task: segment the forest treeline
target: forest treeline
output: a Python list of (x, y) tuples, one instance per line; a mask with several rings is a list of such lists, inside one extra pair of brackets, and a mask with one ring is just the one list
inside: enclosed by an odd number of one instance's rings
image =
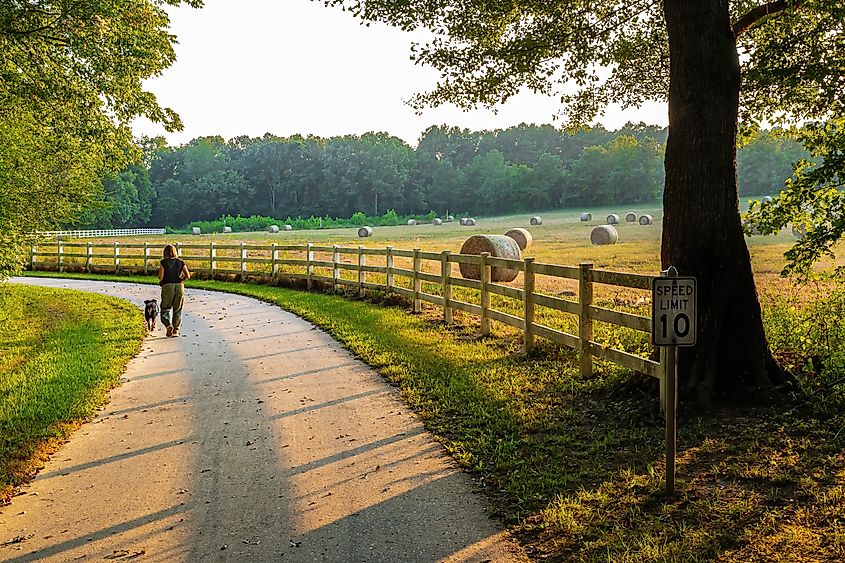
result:
[[(613, 132), (600, 127), (570, 131), (550, 126), (521, 125), (502, 130), (476, 132), (447, 126), (432, 127), (424, 132), (416, 149), (396, 137), (381, 133), (326, 138), (295, 136), (237, 137), (228, 141), (220, 137), (201, 137), (179, 147), (167, 147), (161, 138), (141, 140), (145, 160), (104, 181), (103, 203), (85, 216), (82, 223), (92, 228), (156, 226), (180, 227), (194, 221), (209, 221), (228, 215), (284, 217), (350, 217), (356, 213), (377, 216), (393, 209), (402, 216), (425, 213), (491, 215), (565, 207), (619, 205), (657, 201), (663, 187), (663, 153), (668, 130), (642, 124), (630, 124)], [(767, 131), (757, 132), (738, 152), (739, 195), (777, 193), (792, 172), (791, 164), (807, 155), (799, 143)]]

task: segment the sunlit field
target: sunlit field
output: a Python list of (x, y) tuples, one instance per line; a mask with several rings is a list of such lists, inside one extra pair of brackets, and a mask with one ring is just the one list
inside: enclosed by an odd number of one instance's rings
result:
[[(476, 227), (459, 226), (458, 217), (439, 226), (424, 224), (413, 226), (375, 227), (370, 238), (358, 238), (356, 228), (292, 231), (273, 234), (265, 232), (189, 235), (185, 234), (122, 238), (121, 243), (151, 243), (160, 244), (181, 242), (185, 244), (235, 244), (243, 242), (251, 244), (304, 244), (309, 242), (319, 245), (365, 246), (371, 248), (395, 247), (401, 249), (418, 249), (435, 252), (449, 250), (456, 253), (468, 237), (477, 234), (503, 234), (510, 228), (519, 227), (529, 229), (534, 243), (523, 255), (535, 257), (537, 262), (565, 265), (575, 265), (581, 262), (591, 262), (598, 268), (655, 275), (660, 269), (660, 240), (662, 225), (662, 208), (656, 204), (645, 206), (589, 208), (539, 213), (544, 225), (529, 226), (530, 213), (492, 218), (477, 218)], [(758, 285), (762, 288), (783, 285), (780, 273), (785, 263), (783, 255), (797, 239), (789, 232), (785, 231), (777, 235), (747, 237)], [(620, 224), (616, 225), (619, 236), (618, 244), (596, 247), (590, 243), (590, 232), (595, 226), (605, 224), (605, 218), (610, 212), (620, 216)], [(625, 213), (630, 212), (653, 215), (654, 224), (647, 226), (625, 222)], [(539, 282), (541, 289), (557, 293), (569, 289), (567, 281), (551, 279)], [(590, 212), (594, 219), (587, 223), (580, 221), (581, 212)], [(116, 239), (83, 239), (92, 242), (112, 244)], [(827, 261), (818, 265), (820, 269), (830, 268), (834, 263)], [(318, 260), (330, 259), (330, 256), (316, 256)], [(840, 257), (835, 264), (844, 265), (845, 261)], [(521, 284), (521, 276), (512, 283)], [(219, 255), (226, 256), (226, 251), (220, 250)]]

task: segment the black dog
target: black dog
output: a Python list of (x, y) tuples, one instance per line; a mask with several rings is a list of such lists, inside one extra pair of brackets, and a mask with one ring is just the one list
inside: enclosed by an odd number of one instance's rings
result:
[(159, 309), (158, 304), (156, 299), (149, 300), (145, 300), (144, 316), (146, 324), (148, 330), (155, 330), (156, 326), (156, 319), (159, 313)]

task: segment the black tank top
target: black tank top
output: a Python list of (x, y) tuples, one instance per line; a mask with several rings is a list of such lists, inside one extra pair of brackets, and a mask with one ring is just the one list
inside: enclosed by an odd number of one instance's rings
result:
[(161, 260), (160, 264), (164, 269), (164, 274), (161, 283), (181, 283), (182, 281), (180, 276), (185, 262), (177, 258), (168, 258)]

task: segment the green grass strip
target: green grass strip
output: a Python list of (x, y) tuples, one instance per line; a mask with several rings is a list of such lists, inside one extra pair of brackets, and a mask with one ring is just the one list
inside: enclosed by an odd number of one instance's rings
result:
[(43, 464), (49, 452), (80, 423), (92, 417), (107, 398), (108, 391), (116, 385), (126, 364), (139, 351), (144, 332), (140, 310), (124, 300), (85, 292), (0, 283), (0, 500), (6, 499), (13, 488), (30, 478)]

